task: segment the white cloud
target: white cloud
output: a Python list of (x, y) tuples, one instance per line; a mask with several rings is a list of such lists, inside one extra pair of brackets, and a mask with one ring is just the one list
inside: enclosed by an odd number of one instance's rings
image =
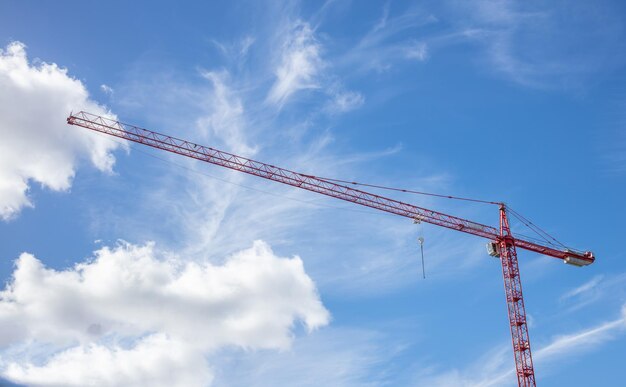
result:
[(588, 293), (593, 291), (600, 283), (604, 277), (603, 275), (595, 275), (592, 279), (581, 285), (565, 293), (560, 299), (563, 300), (569, 299), (577, 296), (584, 295)]
[[(615, 339), (626, 330), (626, 303), (621, 309), (619, 318), (592, 326), (570, 334), (557, 336), (548, 344), (533, 351), (533, 359), (536, 367), (548, 372), (550, 364), (564, 364), (570, 367), (576, 356), (582, 356), (587, 352), (595, 350), (603, 344)], [(423, 385), (432, 386), (458, 385), (478, 387), (509, 386), (515, 385), (515, 370), (511, 365), (511, 358), (506, 355), (510, 353), (510, 347), (508, 345), (498, 347), (468, 366), (464, 372), (454, 369), (438, 374), (428, 375)]]
[(112, 95), (114, 92), (114, 90), (109, 86), (105, 84), (101, 84), (100, 87), (101, 91), (108, 95)]
[(439, 21), (431, 14), (409, 10), (400, 15), (393, 17), (389, 17), (389, 10), (386, 6), (383, 10), (383, 16), (361, 40), (358, 45), (358, 48), (373, 48), (397, 47), (396, 45), (389, 42), (399, 35), (408, 31), (431, 24)]
[(224, 72), (204, 72), (203, 76), (212, 83), (213, 91), (205, 101), (209, 111), (204, 116), (197, 120), (197, 126), (201, 132), (210, 133), (228, 146), (228, 150), (235, 153), (246, 156), (251, 156), (257, 151), (246, 144), (244, 133), (246, 124), (243, 104), (228, 85), (228, 73)]
[(239, 64), (246, 58), (249, 51), (251, 47), (252, 47), (256, 40), (255, 38), (249, 35), (247, 35), (234, 43), (223, 43), (217, 40), (212, 40), (212, 42), (226, 58), (230, 60), (235, 62), (235, 64)]
[(626, 60), (624, 42), (619, 38), (623, 23), (617, 16), (618, 12), (608, 3), (599, 2), (592, 5), (585, 2), (566, 4), (552, 3), (517, 2), (506, 0), (497, 1), (483, 0), (470, 3), (449, 0), (449, 21), (465, 34), (467, 39), (480, 43), (485, 49), (480, 59), (488, 71), (494, 70), (514, 82), (527, 86), (544, 88), (549, 87), (566, 87), (579, 86), (590, 77), (604, 74), (623, 65)]
[(619, 295), (624, 285), (624, 281), (626, 278), (626, 273), (615, 273), (608, 275), (597, 275), (588, 281), (566, 292), (560, 297), (559, 301), (568, 307), (568, 313), (600, 302), (606, 302), (613, 298), (619, 301)]
[(404, 36), (416, 36), (420, 27), (439, 22), (432, 14), (409, 10), (400, 15), (392, 17), (389, 16), (389, 8), (385, 7), (381, 18), (360, 40), (356, 45), (340, 58), (341, 65), (349, 71), (371, 71), (384, 72), (396, 65), (403, 62), (416, 60), (422, 62), (427, 60), (429, 45), (425, 39), (408, 38)]
[(279, 28), (280, 52), (280, 60), (275, 70), (275, 80), (266, 97), (266, 101), (271, 103), (281, 108), (299, 91), (309, 89), (321, 89), (329, 98), (322, 110), (327, 113), (336, 114), (353, 110), (361, 106), (364, 101), (363, 95), (354, 91), (345, 90), (341, 82), (331, 73), (323, 73), (322, 70), (328, 69), (329, 63), (322, 58), (322, 45), (315, 36), (315, 32), (308, 22), (299, 21), (286, 23), (287, 27)]
[(416, 43), (418, 42), (408, 45), (404, 49), (406, 58), (410, 59), (414, 59), (420, 61), (425, 61), (428, 57), (428, 47), (425, 42)]
[(124, 348), (118, 345), (109, 346), (92, 343), (86, 345), (73, 347), (55, 354), (44, 365), (36, 365), (32, 363), (23, 364), (11, 362), (4, 373), (7, 378), (32, 386), (83, 386), (87, 385), (108, 386), (207, 386), (213, 379), (213, 375), (201, 352), (193, 349), (181, 342), (173, 340), (162, 334), (155, 334), (142, 339), (131, 348)]
[[(588, 351), (594, 350), (601, 345), (609, 341), (614, 339), (616, 334), (626, 330), (626, 314), (624, 311), (625, 305), (623, 306), (621, 317), (615, 320), (606, 322), (571, 334), (555, 337), (551, 343), (539, 349), (533, 353), (534, 363), (544, 370), (548, 369), (547, 365), (550, 363), (557, 363), (562, 362), (565, 358), (568, 366), (573, 359), (574, 354), (581, 355)], [(497, 367), (491, 367), (493, 373), (489, 373), (479, 381), (469, 385), (483, 387), (507, 385), (513, 385), (515, 370), (507, 365), (508, 370), (497, 369)]]
[(332, 97), (327, 106), (330, 112), (335, 113), (342, 113), (350, 111), (358, 108), (364, 103), (364, 99), (363, 95), (357, 92), (351, 91), (334, 91), (330, 93)]
[(625, 304), (622, 308), (622, 313), (621, 317), (615, 320), (607, 322), (567, 335), (558, 336), (548, 345), (538, 350), (535, 355), (536, 362), (558, 361), (565, 354), (581, 353), (585, 349), (592, 349), (603, 343), (612, 339), (615, 333), (626, 329), (626, 313), (624, 313)]
[(5, 50), (0, 50), (0, 135), (2, 139), (0, 143), (0, 218), (7, 220), (17, 215), (23, 207), (33, 207), (27, 194), (32, 181), (52, 190), (59, 191), (69, 190), (79, 160), (87, 158), (100, 171), (110, 172), (115, 161), (111, 153), (120, 144), (66, 124), (66, 118), (70, 111), (85, 110), (98, 114), (112, 116), (109, 111), (89, 98), (86, 88), (80, 81), (69, 76), (66, 70), (53, 63), (42, 63), (32, 66), (28, 61), (25, 46), (17, 41), (8, 45)]
[[(206, 262), (187, 262), (177, 257), (157, 252), (153, 244), (139, 246), (123, 243), (112, 249), (106, 247), (96, 251), (93, 259), (61, 272), (47, 268), (34, 256), (24, 253), (17, 261), (12, 280), (1, 294), (0, 307), (0, 344), (5, 350), (3, 375), (13, 381), (53, 386), (66, 372), (80, 364), (94, 364), (73, 374), (75, 385), (95, 384), (112, 385), (151, 385), (161, 374), (171, 372), (166, 380), (171, 385), (207, 385), (211, 374), (205, 364), (197, 368), (203, 355), (225, 346), (233, 346), (249, 349), (287, 349), (293, 339), (292, 327), (300, 320), (309, 331), (326, 325), (330, 316), (320, 301), (314, 283), (305, 272), (299, 257), (288, 259), (276, 257), (267, 244), (258, 240), (252, 247), (228, 257), (221, 266)], [(198, 374), (203, 375), (201, 383), (193, 383)]]
[(258, 352), (222, 351), (211, 356), (211, 362), (220, 372), (215, 378), (215, 386), (244, 387), (277, 386), (340, 386), (344, 387), (355, 386), (371, 386), (390, 385), (387, 381), (389, 375), (381, 364), (386, 361), (391, 361), (398, 352), (398, 345), (385, 335), (369, 330), (342, 328), (329, 328), (314, 333), (295, 342), (289, 351)]
[(301, 90), (319, 88), (317, 77), (324, 64), (321, 58), (321, 46), (315, 37), (314, 32), (307, 22), (297, 21), (289, 26), (285, 33), (286, 37), (282, 45), (281, 60), (275, 72), (276, 79), (267, 96), (267, 101), (280, 107), (282, 107), (294, 93)]

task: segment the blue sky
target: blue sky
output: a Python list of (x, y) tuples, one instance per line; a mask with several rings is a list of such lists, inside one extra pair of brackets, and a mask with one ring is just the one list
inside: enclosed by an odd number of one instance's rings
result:
[[(7, 1), (0, 3), (0, 258), (0, 274), (5, 282), (0, 301), (0, 376), (17, 384), (32, 385), (369, 386), (515, 386), (500, 264), (485, 253), (485, 240), (383, 214), (260, 179), (106, 138), (64, 123), (69, 112), (82, 109), (301, 172), (363, 182), (505, 202), (568, 245), (595, 251), (597, 262), (581, 270), (530, 252), (518, 251), (538, 384), (548, 386), (619, 386), (626, 349), (626, 256), (622, 249), (626, 164), (626, 8), (618, 1), (544, 3), (532, 1), (359, 2), (338, 0), (324, 2), (55, 2)], [(497, 226), (497, 207), (383, 192), (387, 196)], [(421, 278), (418, 236), (425, 237), (426, 280)]]

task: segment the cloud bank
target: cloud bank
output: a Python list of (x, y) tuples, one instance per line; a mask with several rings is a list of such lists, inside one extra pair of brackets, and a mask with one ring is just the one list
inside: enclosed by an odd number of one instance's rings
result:
[(83, 109), (99, 115), (112, 115), (107, 109), (89, 98), (87, 90), (81, 81), (69, 76), (67, 70), (52, 63), (29, 63), (24, 44), (14, 41), (4, 50), (0, 49), (0, 135), (3, 139), (0, 143), (0, 219), (7, 220), (13, 218), (25, 207), (32, 207), (33, 203), (27, 195), (32, 183), (39, 183), (43, 187), (56, 191), (65, 191), (70, 188), (79, 160), (89, 160), (97, 169), (110, 173), (116, 160), (110, 152), (119, 147), (119, 143), (68, 126), (65, 120), (70, 111)]
[(34, 255), (23, 253), (16, 262), (12, 280), (0, 294), (0, 345), (4, 349), (2, 357), (2, 375), (12, 381), (36, 385), (208, 385), (212, 379), (212, 372), (203, 357), (219, 348), (234, 347), (249, 349), (288, 349), (292, 341), (295, 324), (300, 321), (308, 331), (329, 324), (329, 314), (320, 301), (315, 285), (305, 272), (300, 257), (288, 259), (277, 257), (266, 243), (257, 240), (252, 247), (230, 256), (220, 265), (204, 262), (191, 262), (157, 251), (153, 243), (139, 246), (122, 242), (114, 248), (106, 247), (96, 251), (92, 260), (76, 264), (73, 268), (61, 271), (47, 268)]

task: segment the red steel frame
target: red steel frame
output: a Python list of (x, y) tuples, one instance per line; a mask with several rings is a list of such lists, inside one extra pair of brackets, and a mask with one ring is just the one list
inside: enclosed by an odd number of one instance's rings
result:
[(500, 236), (499, 240), (500, 252), (506, 300), (514, 354), (516, 366), (516, 372), (519, 386), (528, 387), (533, 387), (536, 385), (529, 338), (526, 315), (522, 291), (521, 281), (519, 271), (516, 249), (506, 213), (506, 206), (500, 205)]
[(530, 344), (517, 258), (516, 247), (561, 259), (572, 257), (591, 264), (595, 259), (592, 253), (557, 248), (537, 243), (522, 237), (512, 235), (506, 213), (506, 205), (500, 204), (500, 231), (493, 227), (381, 196), (339, 184), (314, 176), (299, 173), (260, 162), (124, 123), (108, 118), (81, 111), (68, 117), (67, 123), (170, 152), (307, 190), (412, 219), (483, 237), (497, 242), (500, 248), (500, 253), (512, 340), (519, 386), (535, 386), (535, 378), (530, 348)]

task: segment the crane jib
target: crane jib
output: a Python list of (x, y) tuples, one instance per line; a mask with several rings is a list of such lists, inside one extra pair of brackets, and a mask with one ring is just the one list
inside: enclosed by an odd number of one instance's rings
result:
[[(224, 167), (340, 199), (397, 215), (463, 232), (493, 240), (500, 239), (500, 233), (493, 227), (465, 219), (406, 203), (311, 176), (295, 172), (201, 145), (108, 118), (81, 111), (68, 117), (68, 123), (138, 143), (196, 159)], [(593, 255), (588, 252), (583, 253), (570, 250), (562, 250), (530, 241), (520, 237), (515, 237), (512, 243), (517, 247), (564, 260), (568, 258), (587, 264), (594, 261)]]

